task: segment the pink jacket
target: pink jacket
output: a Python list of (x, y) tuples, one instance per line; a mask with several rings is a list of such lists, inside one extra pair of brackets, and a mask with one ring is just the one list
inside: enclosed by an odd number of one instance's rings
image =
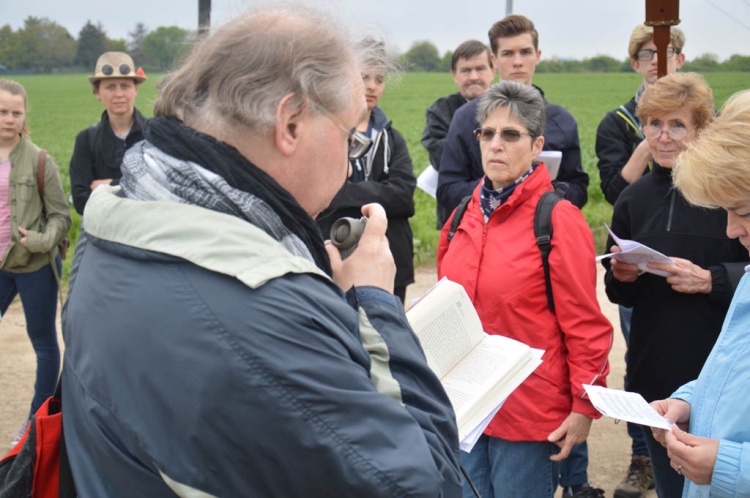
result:
[(602, 313), (597, 300), (595, 254), (592, 234), (580, 210), (565, 200), (558, 202), (552, 214), (553, 237), (549, 261), (556, 312), (548, 310), (541, 255), (533, 233), (533, 222), (536, 206), (543, 194), (553, 188), (546, 168), (540, 166), (523, 182), (516, 187), (510, 198), (493, 213), (485, 226), (479, 202), (480, 184), (475, 190), (455, 236), (449, 243), (447, 239), (450, 221), (444, 226), (438, 249), (438, 277), (446, 277), (463, 285), (476, 308), (487, 333), (504, 335), (545, 351), (542, 365), (511, 395), (485, 431), (488, 435), (511, 441), (543, 441), (573, 411), (595, 418), (600, 416), (585, 395), (583, 384), (605, 385), (609, 368), (608, 357), (613, 337), (612, 325)]

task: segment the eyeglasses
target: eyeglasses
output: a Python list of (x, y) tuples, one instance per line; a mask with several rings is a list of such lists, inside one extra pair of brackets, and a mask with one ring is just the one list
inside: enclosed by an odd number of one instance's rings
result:
[(368, 138), (365, 134), (359, 131), (354, 127), (348, 130), (335, 115), (326, 110), (321, 108), (322, 113), (341, 128), (344, 132), (348, 133), (348, 156), (349, 160), (355, 160), (359, 159), (367, 153), (372, 144), (372, 140)]
[[(114, 68), (111, 64), (106, 64), (101, 67), (101, 73), (107, 76), (111, 76), (114, 72)], [(119, 74), (125, 76), (131, 72), (131, 68), (128, 64), (124, 63), (119, 66)]]
[(523, 135), (530, 135), (530, 133), (520, 131), (513, 129), (505, 129), (498, 131), (489, 127), (484, 127), (473, 130), (477, 140), (484, 142), (492, 142), (495, 136), (499, 133), (500, 138), (503, 143), (513, 143), (518, 142)]
[[(650, 61), (657, 52), (657, 50), (651, 49), (643, 49), (637, 52), (637, 57), (639, 61)], [(675, 54), (680, 52), (675, 47), (668, 46), (666, 50), (666, 58), (672, 58)]]
[(663, 130), (661, 126), (654, 123), (641, 127), (642, 131), (645, 137), (651, 139), (657, 139), (661, 138), (662, 134), (666, 133), (670, 140), (681, 141), (687, 137), (691, 130), (680, 124), (675, 124), (664, 130)]

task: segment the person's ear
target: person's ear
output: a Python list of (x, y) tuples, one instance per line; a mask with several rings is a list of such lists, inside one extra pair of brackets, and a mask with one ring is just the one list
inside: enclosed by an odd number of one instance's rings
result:
[(532, 155), (534, 159), (536, 159), (543, 149), (544, 141), (544, 136), (540, 136), (536, 138), (532, 144)]
[(675, 55), (676, 59), (676, 69), (679, 70), (683, 65), (685, 61), (685, 55), (681, 52)]
[(302, 123), (304, 112), (308, 106), (307, 104), (300, 104), (296, 99), (295, 95), (290, 93), (283, 98), (278, 104), (276, 112), (276, 126), (274, 134), (275, 143), (278, 149), (283, 155), (288, 156), (292, 155), (299, 146), (302, 132), (304, 127)]
[(639, 72), (639, 63), (638, 59), (631, 59), (630, 64), (634, 71)]

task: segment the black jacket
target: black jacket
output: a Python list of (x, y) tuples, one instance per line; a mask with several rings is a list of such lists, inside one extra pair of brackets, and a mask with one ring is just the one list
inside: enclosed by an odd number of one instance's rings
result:
[(109, 122), (109, 118), (106, 110), (102, 113), (101, 121), (78, 133), (69, 167), (69, 172), (74, 207), (81, 216), (91, 193), (90, 185), (94, 180), (113, 178), (112, 186), (118, 184), (122, 174), (120, 168), (126, 150), (139, 141), (143, 140), (143, 128), (146, 120), (138, 110), (134, 108), (134, 119), (133, 126), (124, 141), (115, 135)]
[(426, 112), (425, 127), (422, 135), (421, 142), (428, 153), (431, 165), (437, 170), (439, 170), (445, 140), (447, 136), (451, 121), (456, 111), (468, 101), (459, 92), (442, 98), (437, 100), (427, 108)]
[(614, 205), (620, 194), (629, 184), (621, 175), (621, 170), (629, 160), (633, 152), (642, 140), (641, 135), (635, 127), (640, 128), (640, 122), (635, 115), (637, 104), (635, 96), (623, 106), (630, 114), (625, 113), (619, 108), (609, 111), (602, 120), (597, 129), (595, 149), (598, 160), (597, 166), (599, 170), (601, 182), (601, 189), (607, 201)]
[[(627, 389), (641, 394), (649, 401), (666, 398), (680, 386), (697, 377), (718, 336), (736, 286), (748, 261), (747, 251), (738, 240), (726, 237), (726, 213), (722, 210), (710, 210), (690, 205), (672, 184), (670, 170), (655, 164), (651, 173), (635, 182), (623, 191), (614, 207), (612, 230), (619, 238), (637, 241), (671, 257), (684, 258), (712, 272), (712, 290), (710, 294), (687, 294), (674, 291), (664, 278), (650, 273), (642, 273), (634, 283), (624, 283), (614, 279), (609, 260), (604, 260), (606, 293), (612, 302), (633, 307), (627, 366)], [(608, 250), (614, 242), (611, 237), (607, 243)]]
[(375, 129), (380, 129), (373, 143), (374, 151), (370, 164), (370, 171), (364, 181), (355, 181), (349, 180), (333, 199), (329, 208), (318, 216), (317, 221), (325, 239), (329, 238), (330, 227), (338, 218), (345, 216), (357, 218), (361, 217), (361, 207), (366, 204), (376, 202), (382, 205), (388, 218), (388, 228), (386, 234), (397, 268), (395, 287), (404, 287), (414, 282), (413, 247), (413, 237), (409, 219), (415, 212), (413, 197), (416, 186), (416, 179), (412, 170), (412, 163), (404, 137), (392, 127), (382, 110), (375, 107), (372, 118), (375, 123)]

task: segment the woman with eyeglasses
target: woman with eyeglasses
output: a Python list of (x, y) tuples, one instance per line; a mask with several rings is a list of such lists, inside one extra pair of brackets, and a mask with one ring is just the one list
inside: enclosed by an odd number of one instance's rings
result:
[[(729, 240), (726, 235), (727, 220), (723, 212), (696, 207), (688, 203), (672, 182), (672, 170), (679, 155), (714, 117), (713, 96), (710, 88), (702, 77), (694, 73), (677, 73), (658, 80), (643, 93), (637, 111), (654, 162), (652, 172), (626, 188), (615, 202), (611, 229), (619, 238), (637, 241), (670, 257), (675, 265), (649, 264), (652, 269), (669, 272), (668, 277), (640, 271), (638, 267), (613, 260), (604, 260), (606, 290), (611, 302), (633, 307), (627, 366), (626, 390), (639, 393), (649, 402), (666, 398), (683, 384), (697, 377), (716, 340), (735, 288), (747, 262), (747, 252), (737, 240)], [(654, 469), (657, 493), (662, 498), (681, 497), (685, 478), (670, 467), (667, 452), (653, 437), (650, 428), (642, 428)], [(612, 252), (620, 251), (610, 236), (607, 245)]]
[[(412, 170), (412, 163), (404, 138), (392, 125), (385, 113), (378, 105), (384, 91), (387, 77), (398, 70), (386, 54), (384, 42), (368, 38), (360, 44), (372, 48), (367, 52), (372, 54), (361, 73), (364, 84), (367, 110), (357, 128), (350, 137), (350, 141), (359, 153), (350, 161), (351, 175), (333, 200), (329, 208), (318, 217), (317, 221), (324, 237), (328, 239), (331, 226), (339, 218), (344, 216), (357, 218), (361, 217), (361, 206), (376, 202), (382, 205), (388, 218), (387, 236), (397, 269), (394, 285), (394, 295), (405, 301), (406, 287), (414, 281), (413, 248), (413, 234), (408, 220), (415, 212), (413, 197), (417, 181)], [(362, 148), (368, 141), (372, 143), (366, 148)]]
[(136, 71), (132, 58), (123, 52), (106, 52), (100, 56), (96, 63), (95, 74), (87, 79), (93, 88), (93, 94), (105, 107), (100, 122), (82, 131), (77, 135), (69, 169), (73, 202), (76, 211), (82, 215), (92, 190), (102, 184), (117, 184), (122, 175), (120, 168), (125, 151), (143, 138), (144, 117), (135, 107), (138, 88), (147, 78), (140, 68)]
[[(534, 231), (535, 216), (541, 197), (554, 189), (547, 168), (536, 160), (544, 145), (545, 103), (536, 88), (509, 80), (490, 87), (479, 100), (477, 120), (482, 126), (477, 130), (485, 176), (474, 191), (452, 238), (448, 239), (455, 211), (443, 228), (438, 249), (438, 275), (462, 284), (472, 301), (487, 333), (507, 336), (544, 351), (543, 362), (504, 403), (470, 453), (461, 452), (461, 461), (482, 497), (518, 496), (553, 497), (559, 481), (559, 462), (567, 457), (573, 446), (587, 439), (592, 420), (600, 416), (585, 395), (583, 384), (606, 385), (613, 328), (599, 308), (596, 293), (596, 268), (593, 236), (580, 210), (567, 200), (558, 201), (551, 214), (553, 232), (549, 262), (553, 309), (548, 299), (541, 253)], [(601, 491), (587, 487), (587, 496), (601, 496)], [(465, 482), (464, 497), (473, 496), (470, 486)]]

